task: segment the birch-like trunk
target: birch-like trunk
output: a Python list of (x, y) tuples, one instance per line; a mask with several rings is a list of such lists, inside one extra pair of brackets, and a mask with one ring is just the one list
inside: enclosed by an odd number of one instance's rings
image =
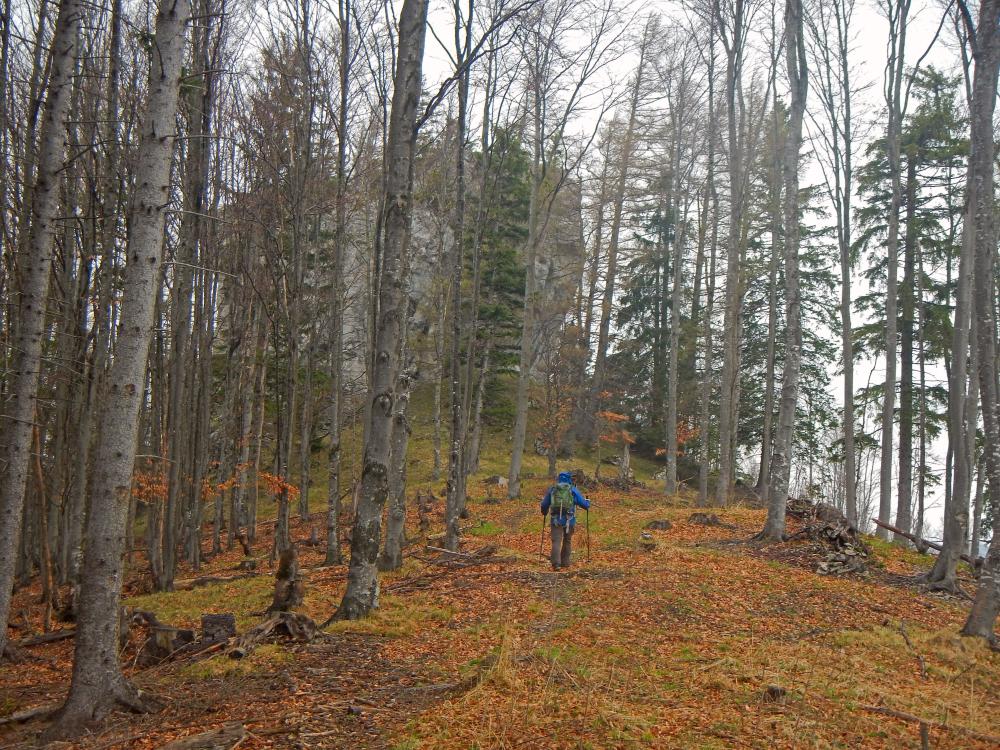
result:
[(25, 493), (28, 475), (45, 324), (45, 314), (60, 198), (60, 172), (64, 164), (66, 145), (66, 123), (72, 99), (72, 81), (84, 4), (79, 0), (62, 0), (52, 41), (48, 93), (43, 114), (36, 180), (32, 192), (32, 216), (27, 251), (21, 262), (21, 281), (16, 325), (12, 341), (13, 353), (2, 427), (6, 468), (0, 479), (0, 630), (0, 655), (6, 644), (6, 628), (15, 573), (17, 552), (21, 537)]
[(88, 722), (101, 717), (118, 704), (139, 710), (149, 707), (143, 696), (124, 676), (118, 658), (119, 617), (125, 532), (137, 440), (138, 415), (144, 393), (145, 374), (163, 258), (164, 227), (170, 192), (169, 184), (179, 87), (184, 57), (185, 34), (190, 12), (189, 0), (164, 0), (157, 14), (146, 112), (142, 121), (136, 173), (139, 177), (135, 190), (123, 287), (121, 321), (108, 380), (108, 391), (101, 404), (97, 450), (89, 514), (87, 518), (72, 680), (68, 697), (49, 733), (49, 737), (79, 734)]

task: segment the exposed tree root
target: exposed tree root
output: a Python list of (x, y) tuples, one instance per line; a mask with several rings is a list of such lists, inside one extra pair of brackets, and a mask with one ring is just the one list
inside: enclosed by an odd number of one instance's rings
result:
[(159, 711), (163, 704), (152, 696), (143, 692), (123, 678), (119, 678), (117, 685), (106, 689), (96, 686), (87, 686), (72, 694), (65, 704), (57, 713), (53, 722), (43, 733), (41, 738), (44, 743), (56, 740), (70, 740), (78, 737), (89, 727), (102, 720), (114, 710), (123, 710), (135, 713), (153, 713)]

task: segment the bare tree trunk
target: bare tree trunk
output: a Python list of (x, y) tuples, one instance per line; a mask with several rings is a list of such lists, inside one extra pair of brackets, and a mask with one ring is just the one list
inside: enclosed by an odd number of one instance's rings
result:
[[(997, 381), (997, 324), (995, 276), (997, 259), (997, 235), (995, 193), (995, 151), (993, 123), (1000, 69), (1000, 0), (982, 0), (975, 35), (970, 28), (975, 66), (973, 85), (967, 214), (973, 217), (975, 264), (973, 277), (978, 371), (984, 430), (984, 456), (990, 496), (994, 503), (992, 539), (980, 575), (976, 595), (968, 618), (962, 629), (962, 634), (994, 639), (994, 627), (1000, 608), (1000, 512), (996, 512), (996, 499), (1000, 497), (1000, 398)], [(964, 497), (966, 517), (968, 504)]]
[(674, 234), (670, 307), (670, 341), (667, 371), (667, 404), (665, 424), (665, 442), (666, 458), (664, 490), (667, 495), (675, 495), (677, 490), (677, 469), (678, 457), (677, 426), (680, 396), (678, 392), (678, 376), (680, 336), (680, 313), (686, 227), (686, 217), (682, 221), (677, 206), (680, 199), (680, 169), (681, 143), (684, 127), (684, 105), (680, 103), (675, 107), (674, 140), (674, 150), (672, 170), (671, 204), (676, 226)]
[(795, 416), (798, 399), (802, 349), (801, 296), (799, 277), (799, 167), (803, 120), (808, 92), (808, 72), (803, 29), (803, 0), (785, 0), (785, 53), (790, 92), (789, 124), (783, 159), (784, 192), (783, 211), (785, 230), (785, 282), (786, 342), (779, 414), (772, 464), (773, 469), (769, 490), (768, 516), (759, 538), (765, 541), (781, 541), (784, 536), (790, 470), (794, 441)]
[[(885, 83), (885, 95), (889, 113), (886, 138), (891, 186), (891, 197), (887, 220), (888, 225), (886, 242), (887, 260), (885, 354), (886, 358), (881, 429), (881, 450), (879, 520), (887, 524), (891, 521), (893, 458), (894, 416), (896, 388), (897, 344), (897, 316), (899, 233), (899, 214), (902, 203), (902, 183), (900, 146), (902, 127), (902, 83), (905, 66), (905, 46), (910, 0), (887, 0), (890, 24), (889, 57), (886, 69), (888, 78)], [(889, 532), (880, 526), (875, 533), (886, 540)]]
[(520, 498), (520, 475), (527, 430), (528, 408), (528, 389), (535, 357), (535, 313), (537, 291), (536, 262), (539, 240), (539, 218), (543, 177), (542, 154), (542, 107), (539, 74), (536, 70), (533, 97), (533, 150), (531, 170), (531, 188), (529, 202), (528, 235), (526, 243), (524, 302), (515, 405), (515, 419), (512, 436), (511, 459), (508, 475), (508, 499)]
[[(447, 484), (444, 547), (455, 552), (459, 545), (459, 529), (460, 515), (465, 506), (466, 486), (464, 451), (466, 432), (461, 372), (462, 308), (462, 280), (464, 264), (465, 206), (465, 159), (470, 73), (466, 64), (466, 57), (471, 49), (472, 26), (474, 22), (474, 0), (469, 0), (469, 16), (463, 19), (461, 4), (454, 2), (455, 24), (455, 63), (460, 72), (457, 87), (455, 206), (453, 225), (453, 248), (449, 295), (452, 329), (450, 360), (451, 445), (449, 455), (449, 471)], [(471, 345), (466, 354), (471, 356)]]
[(844, 111), (840, 128), (843, 137), (842, 167), (837, 170), (837, 182), (843, 176), (841, 195), (839, 202), (838, 241), (840, 249), (841, 289), (841, 343), (844, 386), (844, 402), (842, 424), (844, 444), (846, 489), (845, 497), (846, 511), (848, 522), (858, 527), (856, 448), (855, 443), (854, 371), (853, 335), (851, 313), (851, 266), (853, 175), (853, 135), (851, 74), (849, 61), (850, 15), (843, 11), (846, 3), (836, 3), (838, 37), (837, 44), (841, 69), (841, 83)]
[(119, 610), (122, 580), (125, 528), (137, 438), (138, 417), (160, 279), (166, 210), (169, 205), (169, 181), (186, 26), (191, 10), (187, 0), (166, 0), (157, 15), (146, 113), (143, 119), (136, 174), (142, 176), (136, 186), (124, 282), (121, 321), (108, 383), (110, 390), (102, 402), (91, 505), (86, 524), (83, 572), (79, 600), (73, 674), (68, 699), (48, 733), (49, 737), (74, 735), (118, 704), (141, 710), (147, 708), (146, 700), (124, 677), (118, 660)]
[(387, 171), (381, 221), (383, 233), (378, 322), (375, 333), (375, 356), (369, 395), (370, 413), (358, 505), (353, 529), (347, 587), (337, 615), (341, 619), (358, 619), (378, 607), (379, 588), (376, 565), (381, 535), (381, 516), (387, 497), (395, 379), (405, 301), (402, 283), (409, 236), (414, 155), (417, 131), (417, 111), (420, 99), (422, 62), (428, 7), (427, 0), (404, 0), (399, 19), (397, 60), (391, 112), (388, 129)]
[(743, 281), (741, 269), (741, 239), (743, 222), (744, 162), (743, 146), (738, 130), (739, 80), (746, 41), (747, 8), (744, 0), (735, 0), (732, 4), (732, 24), (727, 26), (720, 17), (721, 11), (717, 3), (714, 12), (727, 58), (725, 86), (727, 106), (729, 187), (730, 191), (729, 221), (727, 245), (727, 263), (719, 428), (719, 468), (715, 500), (720, 507), (727, 504), (734, 473), (735, 444), (740, 368), (739, 332), (743, 292)]
[(765, 388), (761, 456), (756, 491), (760, 497), (768, 497), (771, 470), (771, 456), (773, 445), (773, 429), (775, 386), (775, 356), (778, 320), (777, 297), (777, 278), (781, 244), (781, 184), (780, 180), (781, 164), (781, 132), (778, 118), (777, 93), (775, 88), (772, 104), (773, 157), (768, 181), (769, 187), (769, 207), (771, 214), (771, 252), (768, 274), (768, 330), (766, 359)]
[(311, 451), (313, 428), (313, 390), (312, 381), (313, 357), (313, 332), (310, 328), (309, 338), (306, 344), (304, 376), (300, 422), (300, 437), (299, 454), (300, 458), (299, 515), (302, 522), (307, 522), (310, 516), (309, 503), (309, 490), (311, 483), (310, 471), (311, 465)]
[(982, 534), (982, 524), (984, 507), (986, 475), (983, 456), (977, 463), (976, 486), (975, 490), (973, 516), (968, 554), (974, 559), (980, 556), (980, 545)]
[[(986, 315), (991, 326), (994, 319), (990, 295), (985, 299), (979, 299), (981, 265), (995, 249), (993, 156), (994, 150), (992, 124), (1000, 59), (1000, 40), (995, 21), (1000, 5), (996, 0), (985, 0), (980, 7), (980, 20), (987, 19), (985, 29), (980, 30), (973, 52), (975, 66), (970, 124), (971, 129), (965, 207), (956, 291), (950, 367), (948, 374), (948, 435), (953, 475), (951, 492), (946, 496), (942, 549), (924, 580), (932, 587), (953, 590), (957, 587), (956, 568), (967, 541), (968, 513), (975, 459), (975, 433), (978, 420), (976, 391), (982, 387), (981, 375), (983, 348), (980, 344), (978, 315)], [(989, 466), (990, 452), (996, 449), (987, 428), (985, 432), (984, 453), (991, 494), (995, 491)], [(965, 628), (983, 633), (984, 621), (979, 617), (974, 624), (971, 614)], [(988, 428), (987, 401), (989, 394), (983, 393), (983, 425)], [(994, 616), (985, 626), (991, 633)], [(965, 14), (966, 27), (970, 29), (971, 19)], [(991, 328), (986, 336), (993, 340), (994, 334)]]
[(37, 176), (32, 193), (32, 217), (27, 252), (22, 262), (21, 278), (16, 330), (12, 339), (13, 355), (3, 422), (6, 468), (0, 479), (0, 634), (0, 655), (6, 643), (6, 629), (16, 564), (16, 552), (20, 543), (25, 491), (27, 482), (45, 323), (45, 313), (59, 204), (60, 172), (63, 166), (66, 146), (66, 123), (72, 99), (72, 75), (74, 70), (83, 8), (81, 0), (62, 0), (51, 46), (49, 89), (43, 116)]
[(713, 334), (712, 319), (714, 311), (715, 279), (718, 240), (719, 206), (718, 194), (715, 184), (716, 152), (715, 56), (716, 17), (713, 13), (710, 23), (708, 47), (708, 140), (705, 197), (705, 218), (711, 209), (712, 221), (709, 243), (709, 257), (707, 266), (706, 299), (703, 321), (704, 362), (699, 407), (699, 479), (697, 505), (702, 508), (708, 505), (709, 489), (709, 456), (711, 417), (711, 406), (714, 378), (713, 355)]
[[(343, 135), (338, 139), (336, 184), (335, 231), (332, 268), (331, 345), (331, 397), (329, 406), (330, 414), (330, 445), (328, 455), (329, 466), (327, 496), (325, 565), (341, 564), (342, 560), (339, 538), (341, 450), (341, 428), (343, 405), (343, 395), (344, 259), (347, 225), (347, 140)], [(351, 24), (351, 0), (338, 0), (340, 39), (338, 133), (347, 133), (349, 118), (350, 72), (352, 49)]]
[[(612, 216), (607, 253), (607, 263), (598, 332), (598, 338), (591, 392), (591, 403), (597, 405), (604, 385), (612, 311), (617, 280), (617, 263), (625, 200), (635, 143), (635, 131), (638, 111), (641, 99), (645, 65), (653, 36), (653, 22), (647, 22), (639, 49), (639, 58), (631, 87), (626, 123), (622, 141), (612, 207)], [(598, 435), (591, 435), (591, 440), (597, 439)]]
[[(410, 375), (406, 366), (402, 367), (396, 382), (396, 400), (392, 438), (392, 447), (389, 483), (389, 504), (384, 548), (378, 566), (381, 571), (399, 570), (402, 566), (403, 560), (403, 551), (406, 541), (405, 521), (406, 517), (406, 464), (407, 446), (411, 430), (408, 419)], [(401, 362), (405, 360), (406, 354), (404, 344)]]
[[(909, 532), (912, 526), (913, 452), (913, 405), (914, 312), (915, 258), (917, 238), (916, 215), (916, 157), (911, 155), (907, 158), (906, 197), (906, 224), (904, 246), (904, 271), (900, 294), (901, 299), (900, 364), (899, 447), (898, 461), (899, 469), (896, 520), (895, 525), (902, 530)], [(894, 535), (894, 543), (906, 545), (908, 541), (903, 536)]]

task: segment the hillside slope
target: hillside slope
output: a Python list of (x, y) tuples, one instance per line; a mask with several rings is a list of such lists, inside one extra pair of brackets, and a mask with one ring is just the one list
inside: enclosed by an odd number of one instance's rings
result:
[[(589, 560), (585, 526), (576, 538), (575, 564), (570, 571), (553, 573), (540, 555), (541, 518), (534, 500), (546, 483), (532, 479), (526, 500), (489, 504), (475, 487), (465, 550), (496, 544), (498, 563), (453, 568), (426, 563), (433, 557), (414, 545), (404, 570), (384, 578), (381, 611), (366, 622), (332, 624), (330, 641), (304, 645), (268, 645), (240, 663), (218, 653), (200, 661), (184, 659), (134, 673), (139, 685), (163, 697), (167, 706), (159, 715), (114, 717), (79, 747), (159, 748), (170, 739), (238, 720), (251, 732), (240, 748), (289, 747), (453, 748), (764, 747), (920, 747), (920, 724), (900, 717), (905, 714), (925, 720), (931, 747), (989, 748), (1000, 734), (1000, 656), (981, 643), (957, 638), (965, 605), (889, 584), (885, 581), (927, 563), (914, 553), (878, 548), (886, 572), (876, 568), (870, 579), (820, 577), (809, 568), (768, 559), (774, 554), (739, 544), (762, 524), (763, 511), (734, 507), (718, 514), (732, 529), (689, 524), (687, 501), (640, 489), (627, 494), (601, 489), (591, 492)], [(241, 630), (258, 621), (270, 598), (271, 571), (256, 576), (172, 593), (138, 596), (128, 602), (178, 626), (196, 626), (202, 612), (236, 612)], [(0, 698), (4, 714), (58, 699), (66, 686), (71, 640), (31, 649), (52, 662), (2, 668)], [(335, 608), (344, 582), (344, 567), (309, 570), (303, 610), (322, 622)], [(25, 747), (42, 722), (0, 729), (4, 746)], [(651, 519), (670, 519), (673, 528), (654, 532), (655, 550), (643, 551), (638, 544), (642, 526)], [(215, 558), (202, 574), (231, 575), (239, 556), (234, 552)], [(793, 542), (777, 552), (796, 561), (808, 546)], [(319, 565), (321, 552), (305, 547), (303, 566)], [(772, 702), (765, 694), (770, 685), (785, 691)], [(19, 608), (30, 608), (30, 592), (20, 593)], [(298, 523), (295, 536), (306, 539), (309, 527)]]

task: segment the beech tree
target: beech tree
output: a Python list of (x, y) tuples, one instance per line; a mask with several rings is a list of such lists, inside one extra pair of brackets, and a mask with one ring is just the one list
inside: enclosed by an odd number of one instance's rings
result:
[(802, 353), (802, 320), (799, 278), (799, 165), (803, 123), (808, 91), (808, 69), (804, 31), (803, 8), (801, 0), (787, 0), (785, 8), (785, 31), (784, 38), (786, 66), (790, 92), (789, 124), (783, 154), (783, 189), (785, 308), (786, 340), (778, 428), (772, 456), (773, 469), (769, 490), (768, 517), (760, 538), (765, 541), (781, 541), (784, 535), (788, 490)]
[[(5, 464), (0, 483), (0, 575), (0, 656), (6, 644), (6, 628), (16, 567), (16, 556), (21, 537), (24, 500), (29, 470), (33, 428), (36, 418), (36, 397), (38, 392), (46, 308), (55, 237), (58, 227), (60, 174), (66, 157), (67, 121), (70, 110), (73, 77), (84, 5), (77, 0), (61, 0), (51, 45), (49, 82), (38, 149), (39, 156), (31, 198), (30, 230), (23, 256), (15, 332), (11, 342), (13, 354), (8, 377), (9, 396), (5, 405), (2, 423), (5, 440)], [(10, 14), (6, 14), (5, 27), (9, 27)]]
[(379, 589), (376, 564), (381, 538), (381, 516), (389, 491), (389, 459), (392, 434), (394, 390), (397, 374), (404, 299), (402, 276), (410, 229), (414, 150), (417, 136), (417, 120), (421, 89), (421, 75), (428, 6), (426, 0), (404, 0), (399, 19), (394, 86), (387, 138), (387, 168), (381, 217), (382, 237), (378, 324), (375, 333), (375, 357), (369, 393), (370, 406), (358, 503), (353, 528), (347, 588), (337, 614), (340, 619), (358, 619), (378, 607)]
[(125, 678), (118, 660), (119, 611), (131, 482), (136, 452), (139, 410), (145, 390), (144, 384), (163, 254), (163, 233), (170, 193), (170, 173), (178, 99), (187, 28), (191, 10), (188, 0), (164, 0), (158, 11), (150, 59), (149, 90), (136, 167), (141, 180), (136, 187), (124, 275), (121, 317), (105, 395), (98, 420), (99, 441), (95, 457), (96, 467), (84, 534), (84, 551), (78, 609), (73, 672), (69, 695), (48, 736), (69, 736), (79, 733), (87, 723), (119, 705), (139, 711), (149, 707), (143, 695)]

